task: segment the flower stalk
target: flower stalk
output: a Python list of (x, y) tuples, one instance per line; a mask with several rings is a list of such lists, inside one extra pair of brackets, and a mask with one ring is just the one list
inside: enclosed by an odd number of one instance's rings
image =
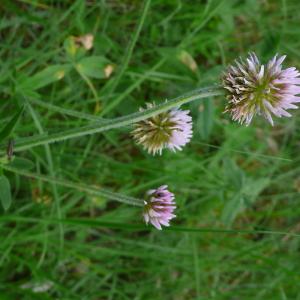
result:
[(109, 191), (105, 189), (96, 186), (83, 184), (81, 183), (69, 181), (44, 175), (35, 173), (25, 170), (13, 167), (8, 164), (0, 164), (0, 167), (5, 170), (12, 172), (16, 174), (30, 178), (37, 179), (45, 182), (52, 183), (68, 188), (75, 189), (81, 192), (96, 196), (103, 197), (109, 200), (117, 201), (123, 203), (131, 205), (143, 207), (144, 205), (144, 200)]
[[(43, 145), (66, 140), (92, 134), (103, 132), (109, 130), (128, 126), (140, 121), (144, 120), (176, 107), (179, 107), (184, 104), (200, 99), (224, 94), (223, 91), (219, 86), (214, 86), (216, 87), (203, 88), (196, 90), (184, 95), (157, 105), (154, 107), (146, 109), (143, 111), (137, 112), (121, 117), (105, 120), (107, 121), (102, 120), (98, 122), (94, 122), (84, 126), (55, 133), (44, 135), (39, 135), (27, 138), (16, 140), (15, 145), (14, 152), (18, 152), (26, 150), (36, 146)], [(0, 146), (0, 155), (5, 153), (5, 146)]]

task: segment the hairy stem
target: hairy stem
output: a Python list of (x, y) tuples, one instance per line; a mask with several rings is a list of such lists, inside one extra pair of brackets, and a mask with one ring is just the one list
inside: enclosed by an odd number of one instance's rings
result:
[(136, 198), (109, 191), (95, 186), (82, 184), (82, 183), (68, 181), (61, 179), (35, 173), (26, 170), (20, 169), (10, 166), (6, 164), (0, 164), (1, 168), (14, 173), (27, 177), (36, 179), (58, 185), (73, 189), (96, 196), (104, 197), (107, 199), (116, 201), (136, 206), (143, 206), (143, 200)]
[[(87, 135), (106, 131), (112, 129), (124, 127), (149, 118), (171, 109), (193, 101), (199, 99), (220, 95), (223, 93), (220, 87), (210, 87), (208, 88), (202, 88), (171, 100), (166, 101), (154, 107), (138, 112), (133, 113), (122, 117), (94, 122), (84, 126), (45, 135), (39, 135), (28, 138), (24, 138), (20, 140), (16, 140), (15, 145), (14, 152), (18, 152), (29, 149), (33, 147), (66, 140)], [(2, 145), (0, 149), (0, 154), (5, 154), (5, 146)]]

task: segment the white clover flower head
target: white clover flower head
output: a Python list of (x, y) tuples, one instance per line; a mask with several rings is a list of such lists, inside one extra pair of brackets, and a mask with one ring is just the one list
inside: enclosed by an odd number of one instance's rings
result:
[[(169, 111), (161, 113), (157, 115), (138, 122), (134, 125), (134, 129), (132, 132), (133, 137), (138, 144), (141, 144), (148, 153), (155, 155), (158, 153), (161, 155), (163, 149), (168, 149), (174, 152), (182, 150), (182, 147), (186, 145), (190, 140), (192, 136), (192, 120), (188, 110), (181, 110), (178, 108), (174, 108)], [(153, 103), (148, 103), (146, 108), (151, 108), (155, 106)]]
[(227, 98), (229, 102), (224, 112), (229, 112), (233, 120), (237, 121), (241, 124), (245, 123), (248, 126), (253, 118), (256, 114), (261, 115), (273, 125), (272, 114), (278, 117), (288, 117), (292, 116), (285, 110), (299, 108), (293, 103), (300, 103), (300, 97), (296, 95), (300, 94), (300, 73), (294, 66), (283, 70), (282, 64), (286, 56), (280, 56), (276, 55), (265, 65), (261, 64), (255, 53), (250, 53), (248, 58), (244, 60), (235, 61), (235, 65), (230, 66), (227, 71), (223, 76), (223, 86), (227, 91)]
[(177, 217), (173, 213), (176, 208), (176, 204), (174, 201), (174, 194), (168, 191), (168, 185), (163, 185), (156, 189), (150, 190), (147, 193), (147, 198), (144, 203), (145, 205), (143, 214), (146, 224), (150, 223), (159, 230), (162, 229), (161, 225), (168, 226), (171, 219)]

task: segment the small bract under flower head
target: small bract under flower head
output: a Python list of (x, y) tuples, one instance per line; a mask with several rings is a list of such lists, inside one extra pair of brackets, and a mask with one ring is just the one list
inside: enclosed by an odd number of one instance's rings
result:
[(150, 223), (158, 229), (161, 230), (161, 225), (169, 226), (169, 221), (177, 216), (173, 214), (173, 213), (176, 208), (176, 205), (174, 201), (174, 194), (167, 190), (168, 185), (164, 185), (154, 190), (149, 190), (147, 193), (147, 198), (144, 203), (145, 203), (143, 215), (145, 220), (146, 224)]
[(254, 115), (257, 114), (264, 116), (273, 126), (272, 114), (278, 117), (284, 116), (288, 117), (292, 116), (285, 110), (290, 109), (295, 109), (298, 107), (294, 103), (300, 102), (300, 97), (296, 96), (300, 93), (300, 74), (297, 69), (293, 67), (282, 70), (282, 63), (286, 57), (276, 55), (265, 65), (261, 64), (254, 53), (250, 53), (246, 61), (242, 60), (236, 61), (236, 65), (229, 67), (223, 78), (223, 86), (227, 91), (227, 98), (229, 101), (225, 111), (230, 113), (233, 120), (240, 122), (238, 123), (249, 125)]
[[(188, 143), (192, 136), (192, 119), (188, 110), (181, 110), (177, 108), (174, 108), (169, 111), (161, 113), (157, 115), (141, 121), (134, 124), (135, 129), (133, 130), (132, 134), (137, 143), (142, 145), (149, 153), (154, 155), (158, 153), (161, 154), (163, 149), (168, 148), (174, 152), (177, 150), (182, 150), (182, 147)], [(148, 103), (146, 108), (151, 108), (155, 106), (153, 103)]]

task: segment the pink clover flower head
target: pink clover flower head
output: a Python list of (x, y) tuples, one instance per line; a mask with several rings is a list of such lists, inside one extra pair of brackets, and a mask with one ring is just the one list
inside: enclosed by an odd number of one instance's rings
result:
[(177, 216), (173, 213), (176, 208), (176, 204), (174, 201), (174, 194), (167, 190), (168, 185), (163, 185), (156, 189), (150, 190), (147, 193), (147, 200), (144, 201), (145, 206), (144, 207), (143, 217), (147, 225), (150, 221), (150, 223), (159, 230), (163, 228), (160, 226), (170, 226), (169, 221)]
[[(138, 144), (142, 145), (144, 149), (148, 151), (148, 153), (155, 155), (158, 153), (161, 155), (163, 149), (168, 149), (174, 152), (182, 150), (182, 147), (186, 145), (192, 138), (192, 120), (188, 110), (181, 110), (178, 108), (174, 108), (169, 111), (161, 113), (157, 115), (138, 122), (134, 125), (134, 129), (132, 132), (133, 137)], [(146, 108), (151, 108), (155, 106), (153, 103), (148, 103)]]
[(247, 126), (251, 123), (252, 119), (256, 114), (261, 115), (274, 126), (272, 115), (279, 117), (289, 117), (292, 115), (285, 110), (290, 109), (295, 109), (299, 108), (293, 103), (300, 103), (300, 97), (296, 95), (300, 94), (300, 72), (294, 67), (283, 69), (282, 64), (286, 56), (279, 57), (277, 54), (265, 65), (261, 64), (255, 53), (250, 53), (246, 60), (235, 61), (235, 65), (230, 66), (227, 71), (223, 76), (223, 86), (227, 92), (227, 98), (229, 102), (224, 112), (229, 112), (233, 120), (237, 121), (241, 124), (245, 123)]

